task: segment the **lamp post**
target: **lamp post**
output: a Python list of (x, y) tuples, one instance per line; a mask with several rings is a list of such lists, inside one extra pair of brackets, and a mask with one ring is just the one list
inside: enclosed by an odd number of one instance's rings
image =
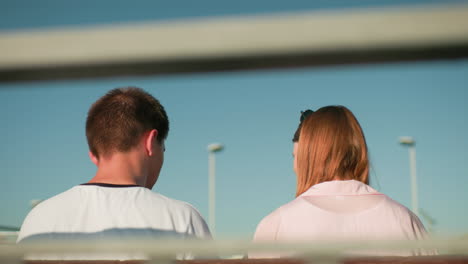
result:
[(409, 155), (410, 170), (411, 186), (412, 208), (413, 212), (419, 217), (418, 194), (417, 182), (416, 165), (416, 156), (415, 141), (412, 137), (408, 137), (406, 136), (404, 137), (400, 137), (399, 139), (399, 143), (404, 146), (408, 147)]
[(209, 177), (208, 179), (209, 191), (208, 195), (209, 211), (208, 221), (210, 229), (213, 235), (215, 234), (215, 227), (216, 229), (215, 222), (215, 182), (216, 164), (215, 153), (222, 151), (224, 147), (222, 144), (217, 143), (209, 144), (207, 148), (209, 153), (208, 156)]

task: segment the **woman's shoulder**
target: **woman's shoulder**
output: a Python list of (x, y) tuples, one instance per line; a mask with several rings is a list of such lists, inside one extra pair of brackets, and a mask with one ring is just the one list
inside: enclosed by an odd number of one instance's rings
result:
[(383, 203), (382, 205), (383, 209), (393, 212), (397, 216), (413, 218), (417, 218), (417, 216), (409, 209), (404, 205), (384, 194), (382, 194), (384, 198)]
[(257, 226), (256, 231), (254, 236), (254, 240), (260, 240), (267, 241), (276, 240), (277, 234), (282, 221), (282, 215), (286, 212), (284, 212), (292, 202), (290, 202), (277, 208), (271, 212), (261, 220)]
[(294, 211), (300, 210), (302, 202), (300, 198), (297, 198), (277, 208), (270, 213), (261, 220), (258, 225), (255, 233), (254, 240), (276, 240), (278, 233), (283, 222), (287, 220), (291, 215), (294, 215)]
[(398, 223), (398, 227), (399, 226), (407, 231), (406, 233), (407, 235), (412, 234), (410, 238), (417, 238), (419, 239), (427, 237), (427, 233), (424, 226), (418, 216), (408, 208), (402, 204), (385, 195), (384, 205), (380, 209), (384, 211), (380, 212), (385, 215), (388, 222), (393, 218), (394, 222)]
[(280, 223), (282, 212), (284, 209), (284, 205), (277, 208), (275, 209), (266, 216), (260, 221), (259, 226), (272, 225), (273, 223), (278, 224)]

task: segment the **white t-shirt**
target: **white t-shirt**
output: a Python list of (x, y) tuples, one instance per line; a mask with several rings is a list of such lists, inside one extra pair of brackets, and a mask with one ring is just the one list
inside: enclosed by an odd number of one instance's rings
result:
[[(353, 180), (346, 181), (330, 181), (314, 185), (294, 200), (280, 207), (264, 218), (259, 224), (255, 233), (254, 241), (292, 241), (315, 240), (361, 240), (412, 240), (426, 238), (425, 228), (417, 216), (405, 207), (383, 194), (378, 192), (366, 184)], [(423, 253), (412, 251), (397, 251), (390, 255), (418, 255)], [(264, 255), (257, 256), (251, 255), (255, 257), (269, 257)]]
[[(24, 221), (18, 236), (17, 242), (34, 241), (38, 239), (79, 239), (84, 240), (134, 238), (180, 238), (184, 239), (188, 238), (211, 239), (211, 234), (204, 220), (197, 210), (187, 203), (169, 198), (143, 187), (133, 185), (85, 184), (76, 186), (37, 205), (28, 215)], [(134, 257), (127, 257), (123, 256), (116, 259), (131, 259)]]

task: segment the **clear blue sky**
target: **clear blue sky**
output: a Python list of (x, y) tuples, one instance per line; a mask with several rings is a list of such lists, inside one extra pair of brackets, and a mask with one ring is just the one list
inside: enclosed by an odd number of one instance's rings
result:
[[(94, 176), (95, 167), (88, 159), (84, 127), (87, 111), (91, 103), (112, 88), (131, 85), (142, 87), (157, 97), (166, 108), (171, 122), (171, 128), (166, 146), (166, 160), (155, 190), (171, 197), (190, 202), (207, 217), (207, 144), (221, 141), (227, 148), (217, 156), (217, 232), (220, 237), (250, 238), (262, 217), (293, 198), (295, 191), (295, 176), (292, 170), (292, 135), (297, 126), (300, 110), (334, 104), (345, 105), (353, 111), (363, 127), (369, 146), (372, 166), (371, 185), (405, 205), (410, 206), (409, 166), (407, 150), (397, 144), (398, 136), (410, 135), (416, 139), (420, 206), (438, 221), (434, 228), (438, 234), (468, 234), (468, 192), (468, 138), (468, 60), (311, 69), (136, 78), (123, 78), (0, 85), (0, 144), (3, 148), (0, 152), (0, 225), (19, 226), (29, 209), (29, 199), (46, 199)], [(377, 1), (354, 1), (352, 6), (346, 1), (241, 1), (232, 2), (198, 1), (196, 6), (173, 2), (135, 1), (129, 7), (127, 1), (80, 2), (44, 1), (31, 3), (26, 1), (3, 1), (0, 5), (0, 30), (15, 30), (41, 27), (62, 26), (229, 15), (369, 6)], [(412, 3), (432, 3), (437, 1), (408, 1)], [(389, 5), (391, 1), (380, 1), (379, 5)]]

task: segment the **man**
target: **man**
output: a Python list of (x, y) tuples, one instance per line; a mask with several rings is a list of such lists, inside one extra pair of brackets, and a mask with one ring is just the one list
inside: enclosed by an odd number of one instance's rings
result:
[(18, 242), (40, 239), (70, 238), (85, 239), (134, 237), (155, 238), (212, 238), (207, 225), (197, 210), (187, 203), (171, 199), (160, 194), (150, 191), (157, 180), (163, 163), (165, 147), (164, 142), (168, 134), (169, 124), (165, 110), (158, 100), (142, 89), (132, 87), (111, 90), (91, 106), (86, 123), (86, 134), (88, 142), (90, 159), (98, 167), (95, 176), (87, 183), (72, 188), (37, 205), (26, 218), (19, 233)]

